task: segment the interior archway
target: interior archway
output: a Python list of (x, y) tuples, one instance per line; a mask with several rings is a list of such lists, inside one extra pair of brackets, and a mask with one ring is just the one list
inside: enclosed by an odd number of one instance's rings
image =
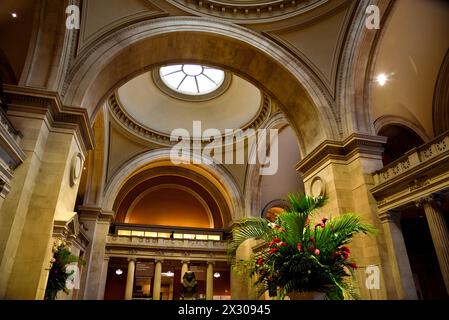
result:
[[(96, 47), (86, 51), (79, 58), (67, 80), (64, 104), (85, 107), (92, 118), (103, 101), (118, 87), (134, 77), (158, 65), (181, 63), (194, 63), (215, 66), (235, 73), (253, 83), (279, 101), (281, 107), (291, 121), (293, 127), (301, 142), (302, 151), (306, 154), (324, 140), (338, 137), (339, 132), (330, 107), (323, 94), (310, 78), (300, 62), (283, 49), (256, 33), (237, 26), (225, 25), (202, 18), (162, 18), (140, 23), (130, 28), (121, 30), (105, 39)], [(101, 56), (109, 59), (97, 59)]]

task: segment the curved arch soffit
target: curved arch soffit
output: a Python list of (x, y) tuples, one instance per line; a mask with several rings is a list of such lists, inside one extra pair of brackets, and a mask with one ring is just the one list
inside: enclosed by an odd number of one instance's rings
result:
[[(261, 209), (260, 198), (260, 194), (261, 176), (259, 171), (261, 166), (258, 162), (257, 164), (253, 165), (248, 164), (245, 177), (244, 198), (245, 200), (246, 216), (260, 216)], [(281, 130), (290, 125), (288, 120), (283, 113), (279, 112), (269, 119), (269, 121), (261, 128), (270, 129), (277, 129)], [(258, 148), (257, 150), (257, 145), (252, 145), (249, 157), (249, 163), (254, 163), (257, 158)], [(262, 141), (259, 145), (263, 145), (266, 141)]]
[[(325, 139), (335, 139), (339, 137), (339, 131), (330, 105), (316, 80), (310, 76), (305, 65), (286, 50), (267, 38), (246, 28), (207, 18), (189, 17), (170, 17), (140, 22), (107, 35), (77, 58), (65, 82), (63, 93), (64, 104), (76, 107), (85, 106), (92, 118), (99, 107), (115, 89), (130, 79), (158, 65), (181, 62), (202, 63), (213, 65), (233, 72), (253, 83), (277, 99), (290, 120), (292, 126), (302, 141), (303, 152), (311, 151)], [(178, 50), (174, 50), (174, 46), (183, 46)], [(162, 44), (170, 50), (164, 51)]]
[(372, 111), (371, 85), (375, 66), (375, 61), (380, 45), (381, 39), (387, 29), (388, 22), (391, 15), (391, 10), (394, 4), (394, 0), (374, 0), (369, 4), (378, 6), (381, 14), (381, 23), (380, 30), (375, 29), (371, 30), (365, 27), (366, 19), (366, 2), (360, 1), (355, 11), (351, 26), (346, 35), (349, 40), (345, 44), (343, 48), (337, 81), (337, 90), (336, 102), (341, 122), (342, 136), (344, 138), (355, 132), (370, 134), (375, 134), (371, 109)]
[[(116, 173), (107, 185), (104, 194), (102, 209), (106, 211), (113, 211), (114, 203), (123, 185), (130, 179), (137, 174), (151, 168), (170, 165), (177, 167), (183, 167), (194, 171), (202, 175), (216, 186), (225, 198), (233, 219), (238, 219), (242, 217), (244, 210), (241, 193), (233, 177), (223, 166), (213, 163), (212, 158), (207, 158), (197, 154), (193, 154), (193, 160), (203, 163), (208, 162), (213, 164), (186, 164), (174, 165), (171, 161), (170, 155), (171, 149), (157, 149), (159, 150), (148, 151), (133, 158), (124, 164)], [(181, 158), (176, 160), (182, 160)]]

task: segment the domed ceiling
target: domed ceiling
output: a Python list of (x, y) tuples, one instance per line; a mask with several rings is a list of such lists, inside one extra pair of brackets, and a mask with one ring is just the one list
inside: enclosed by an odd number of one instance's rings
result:
[(188, 65), (184, 68), (179, 65), (168, 68), (155, 69), (134, 78), (119, 88), (116, 94), (116, 99), (121, 109), (131, 121), (148, 130), (167, 136), (175, 129), (182, 128), (192, 133), (192, 127), (193, 121), (201, 121), (202, 130), (214, 128), (224, 132), (224, 129), (235, 129), (248, 127), (261, 113), (263, 102), (262, 94), (259, 89), (247, 81), (233, 74), (224, 71), (224, 80), (220, 71), (211, 67), (195, 68)]

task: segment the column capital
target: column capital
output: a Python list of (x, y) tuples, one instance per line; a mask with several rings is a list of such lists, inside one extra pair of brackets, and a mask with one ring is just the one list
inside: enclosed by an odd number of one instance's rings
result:
[(156, 263), (162, 263), (165, 261), (161, 258), (155, 258), (154, 261)]
[(439, 207), (442, 203), (444, 198), (444, 196), (438, 193), (434, 193), (436, 194), (431, 194), (423, 197), (415, 201), (415, 203), (416, 207), (420, 208), (427, 204), (430, 205), (435, 205)]
[(212, 260), (208, 260), (207, 263), (207, 265), (215, 265), (216, 262)]
[(400, 223), (401, 213), (400, 211), (392, 210), (385, 212), (379, 214), (379, 218), (382, 224), (383, 223), (393, 223), (398, 224)]
[(127, 261), (130, 262), (132, 261), (135, 262), (137, 261), (137, 258), (135, 257), (128, 257)]
[(190, 260), (184, 260), (186, 259), (182, 260), (181, 259), (181, 264), (190, 264)]

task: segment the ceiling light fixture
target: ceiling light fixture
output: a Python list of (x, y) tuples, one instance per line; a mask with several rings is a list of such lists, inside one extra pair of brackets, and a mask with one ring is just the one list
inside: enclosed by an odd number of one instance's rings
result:
[(17, 18), (18, 16), (19, 15), (15, 12), (11, 13), (11, 15), (13, 18)]
[(169, 271), (165, 273), (162, 273), (163, 276), (172, 277), (174, 276), (174, 273), (171, 271)]
[(388, 80), (388, 76), (384, 73), (379, 73), (381, 74), (378, 74), (376, 78), (376, 82), (381, 86), (384, 86)]
[(214, 273), (213, 277), (214, 275), (214, 278), (220, 278), (221, 276), (221, 274), (219, 272), (215, 272), (217, 273)]
[(123, 274), (123, 270), (122, 269), (118, 269), (114, 272), (118, 275), (122, 275)]

